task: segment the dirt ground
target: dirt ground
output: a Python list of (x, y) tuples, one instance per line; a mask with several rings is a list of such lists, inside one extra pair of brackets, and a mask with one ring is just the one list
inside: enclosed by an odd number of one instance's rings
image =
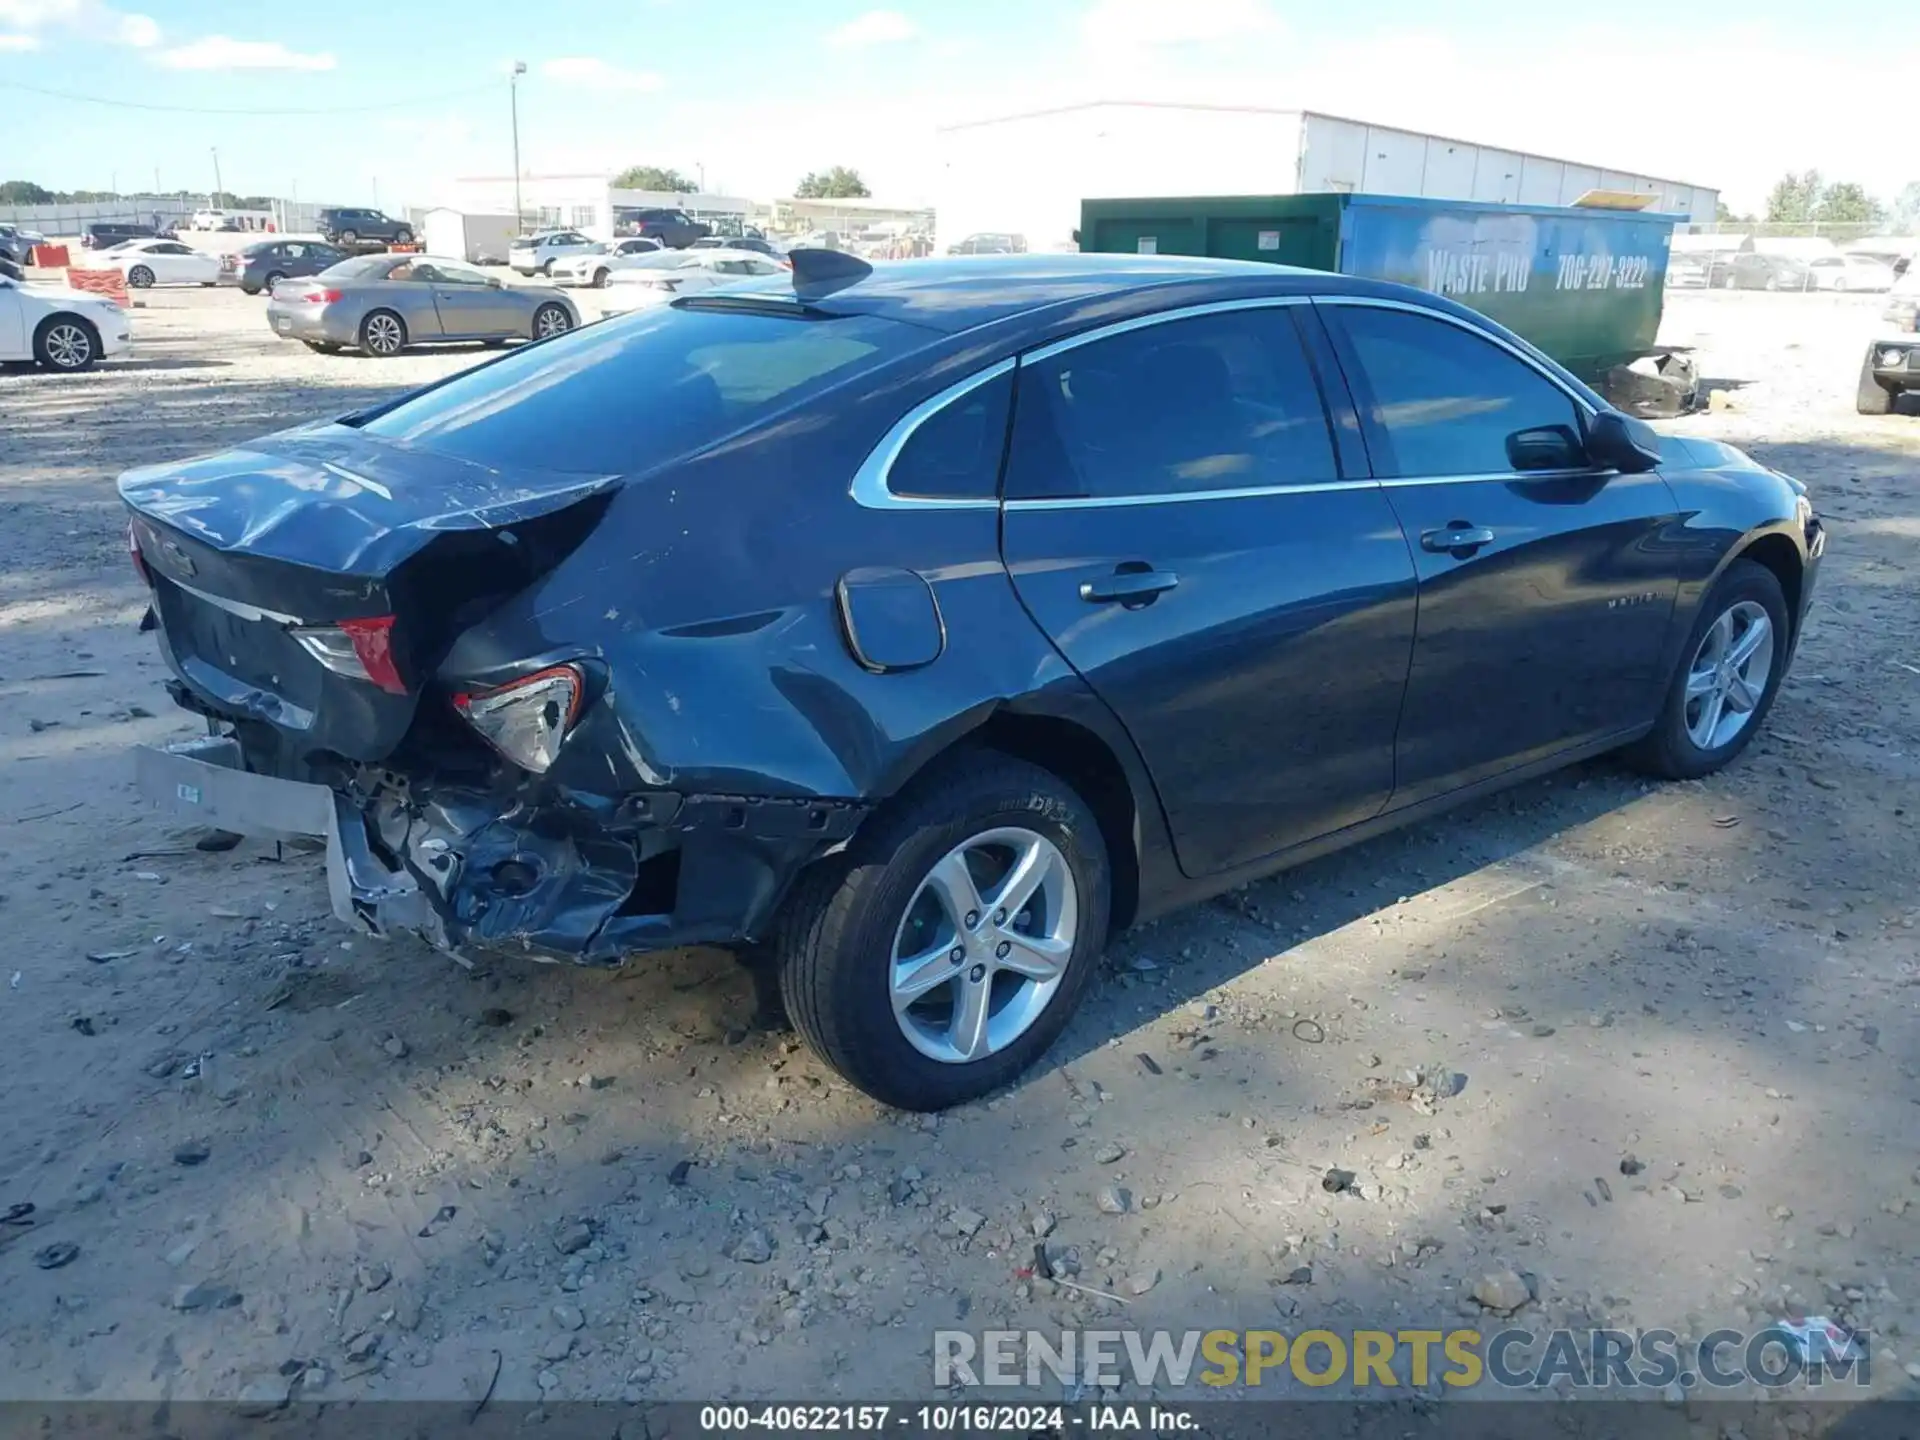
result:
[[(0, 885), (0, 1210), (30, 1202), (32, 1225), (0, 1225), (0, 1398), (262, 1396), (477, 1398), (497, 1369), (496, 1399), (930, 1396), (936, 1328), (1394, 1326), (1486, 1316), (1470, 1292), (1491, 1271), (1518, 1271), (1532, 1295), (1518, 1322), (1748, 1329), (1797, 1310), (1872, 1328), (1877, 1391), (1920, 1375), (1920, 1037), (1916, 809), (1920, 799), (1920, 418), (1857, 419), (1851, 392), (1879, 299), (1694, 293), (1669, 297), (1667, 339), (1693, 344), (1733, 405), (1673, 426), (1734, 441), (1809, 483), (1832, 533), (1815, 613), (1766, 732), (1731, 771), (1698, 784), (1655, 785), (1599, 762), (1292, 872), (1128, 935), (1058, 1050), (1016, 1090), (934, 1120), (887, 1113), (841, 1084), (790, 1037), (747, 1032), (744, 973), (718, 951), (680, 952), (607, 973), (503, 961), (467, 971), (417, 945), (356, 939), (328, 915), (319, 859), (257, 843), (214, 855), (133, 798), (127, 747), (195, 731), (168, 700), (125, 549), (114, 476), (358, 405), (474, 362), (477, 350), (375, 362), (277, 343), (238, 293), (157, 291), (135, 315), (136, 357), (80, 377), (0, 373), (0, 811), (10, 862)], [(1109, 1300), (1031, 1277), (1037, 1232), (1056, 1267)], [(36, 1254), (77, 1245), (72, 1263), (42, 1270)], [(1330, 1166), (1354, 1172), (1347, 1194), (1322, 1190)], [(1403, 1099), (1419, 1070), (1451, 1077)]]

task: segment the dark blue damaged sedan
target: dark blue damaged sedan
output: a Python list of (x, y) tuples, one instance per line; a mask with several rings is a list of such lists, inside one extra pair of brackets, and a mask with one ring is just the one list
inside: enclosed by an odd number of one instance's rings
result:
[(1654, 776), (1700, 777), (1735, 759), (1759, 729), (1792, 659), (1825, 541), (1804, 486), (1719, 443), (1656, 436), (1509, 333), (1454, 303), (1399, 286), (1272, 266), (1148, 257), (980, 257), (871, 266), (836, 252), (798, 251), (791, 274), (700, 295), (534, 344), (388, 404), (120, 480), (175, 700), (210, 723), (204, 740), (137, 757), (144, 792), (210, 825), (254, 834), (325, 836), (336, 911), (364, 928), (415, 931), (440, 947), (601, 964), (693, 942), (735, 945), (773, 982), (802, 1034), (852, 1083), (898, 1107), (939, 1109), (1006, 1084), (1044, 1052), (1070, 1019), (1109, 935), (1131, 923), (1570, 762), (1612, 750)]

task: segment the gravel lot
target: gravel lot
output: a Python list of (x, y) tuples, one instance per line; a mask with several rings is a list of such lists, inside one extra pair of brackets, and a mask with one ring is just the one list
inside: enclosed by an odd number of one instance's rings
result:
[[(497, 1368), (496, 1400), (928, 1395), (936, 1327), (1442, 1325), (1485, 1316), (1474, 1286), (1510, 1267), (1533, 1295), (1517, 1322), (1749, 1329), (1797, 1308), (1875, 1329), (1875, 1390), (1897, 1389), (1920, 1353), (1916, 828), (1920, 759), (1920, 419), (1854, 417), (1851, 392), (1878, 298), (1686, 293), (1668, 299), (1669, 340), (1692, 343), (1733, 404), (1673, 425), (1740, 443), (1811, 484), (1833, 534), (1810, 632), (1765, 733), (1732, 771), (1701, 783), (1655, 786), (1600, 762), (1293, 872), (1124, 937), (1105, 978), (1049, 1062), (1011, 1094), (932, 1120), (885, 1113), (838, 1082), (790, 1037), (748, 1033), (745, 976), (718, 951), (676, 952), (612, 974), (502, 962), (466, 971), (416, 945), (354, 939), (327, 914), (319, 859), (254, 843), (214, 856), (132, 798), (126, 747), (194, 732), (168, 699), (125, 550), (114, 476), (367, 402), (474, 363), (475, 348), (377, 362), (279, 343), (237, 291), (155, 291), (134, 317), (135, 358), (80, 377), (0, 372), (0, 820), (11, 839), (0, 919), (15, 938), (0, 966), (0, 1206), (34, 1204), (31, 1227), (0, 1225), (0, 1398), (257, 1396), (364, 1397), (479, 1397)], [(1030, 1279), (1035, 1233), (1057, 1264), (1125, 1304)], [(79, 1247), (71, 1264), (41, 1270), (35, 1254), (59, 1242)], [(1329, 1166), (1355, 1173), (1352, 1194), (1321, 1189)], [(1417, 1069), (1453, 1078), (1404, 1096)]]

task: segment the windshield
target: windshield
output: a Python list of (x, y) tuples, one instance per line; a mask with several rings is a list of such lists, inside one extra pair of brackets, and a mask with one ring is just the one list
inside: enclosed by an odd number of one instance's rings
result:
[(528, 347), (397, 404), (361, 425), (367, 434), (504, 469), (519, 467), (596, 474), (638, 473), (689, 453), (923, 343), (927, 336), (916, 328), (864, 315), (816, 321), (749, 313), (659, 308), (584, 328), (562, 338)]

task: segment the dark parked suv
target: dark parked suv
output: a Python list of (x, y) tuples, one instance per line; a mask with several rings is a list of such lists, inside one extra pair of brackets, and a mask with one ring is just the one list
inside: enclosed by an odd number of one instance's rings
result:
[(120, 479), (176, 701), (211, 722), (208, 736), (136, 755), (140, 792), (210, 826), (326, 836), (337, 913), (360, 925), (413, 930), (453, 952), (494, 949), (594, 964), (696, 942), (742, 946), (816, 1050), (869, 1094), (908, 1108), (940, 1108), (1007, 1084), (1060, 1035), (1116, 929), (1576, 760), (1614, 750), (1658, 777), (1699, 778), (1729, 763), (1758, 734), (1791, 660), (1825, 541), (1804, 486), (1714, 439), (1664, 437), (1617, 411), (1533, 347), (1458, 303), (1398, 285), (1249, 263), (1108, 254), (868, 263), (837, 252), (797, 249), (789, 273), (706, 291), (536, 344), (368, 410)]
[(693, 219), (680, 210), (650, 208), (640, 210), (627, 217), (623, 229), (627, 234), (656, 239), (668, 248), (685, 248), (711, 233), (711, 225)]
[(348, 249), (370, 245), (399, 244), (404, 245), (413, 243), (414, 233), (409, 223), (394, 219), (375, 209), (333, 207), (323, 209), (318, 213), (317, 227), (322, 236), (331, 243)]

